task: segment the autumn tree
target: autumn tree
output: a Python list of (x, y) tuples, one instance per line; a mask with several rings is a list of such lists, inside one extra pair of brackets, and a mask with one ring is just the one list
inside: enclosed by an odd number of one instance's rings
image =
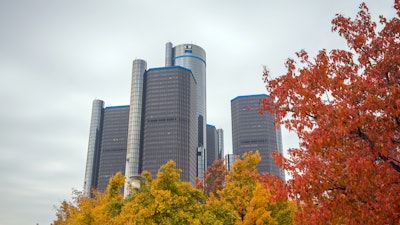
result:
[(285, 181), (281, 178), (275, 175), (265, 172), (260, 174), (257, 178), (260, 183), (267, 189), (269, 189), (271, 193), (270, 197), (272, 201), (284, 201), (288, 200), (288, 189)]
[(92, 198), (84, 196), (81, 192), (74, 191), (74, 197), (72, 202), (63, 201), (57, 210), (56, 215), (57, 219), (52, 223), (55, 225), (80, 224), (84, 225), (91, 224), (89, 225), (112, 224), (112, 219), (119, 214), (123, 205), (123, 198), (120, 193), (120, 189), (124, 183), (124, 177), (121, 172), (111, 177), (107, 187), (107, 191), (104, 193), (98, 191), (94, 191), (94, 195)]
[(270, 197), (271, 193), (269, 189), (264, 186), (259, 180), (259, 174), (256, 168), (257, 164), (261, 161), (261, 156), (257, 150), (255, 153), (251, 152), (244, 153), (242, 157), (236, 160), (232, 168), (226, 177), (226, 184), (222, 190), (218, 192), (220, 195), (220, 200), (233, 207), (236, 213), (237, 217), (235, 224), (281, 224), (293, 224), (293, 215), (294, 207), (285, 200), (282, 200), (283, 204), (276, 201), (272, 201)]
[(296, 222), (300, 224), (399, 224), (400, 220), (400, 64), (400, 0), (395, 0), (394, 5), (397, 15), (391, 19), (380, 16), (380, 30), (372, 19), (367, 7), (364, 3), (360, 5), (360, 9), (356, 17), (352, 19), (339, 14), (332, 20), (332, 29), (345, 39), (349, 49), (345, 50), (336, 49), (329, 51), (323, 49), (312, 59), (304, 49), (296, 53), (297, 59), (288, 59), (286, 63), (287, 73), (273, 80), (268, 70), (264, 71), (266, 86), (271, 97), (263, 100), (263, 109), (276, 114), (276, 122), (297, 133), (300, 140), (300, 147), (289, 150), (289, 159), (276, 155), (276, 161), (293, 177), (289, 182), (289, 188), (292, 198), (297, 200)]
[(192, 186), (189, 182), (184, 182), (180, 180), (180, 176), (181, 170), (175, 168), (176, 164), (172, 160), (161, 166), (158, 172), (156, 179), (153, 180), (148, 172), (144, 172), (142, 175), (145, 181), (137, 192), (132, 194), (131, 199), (128, 199), (116, 221), (117, 224), (200, 224), (200, 219), (202, 210), (199, 202), (204, 200), (204, 196), (201, 191)]
[(77, 207), (76, 207), (70, 202), (68, 202), (64, 200), (65, 201), (62, 201), (60, 205), (57, 209), (56, 214), (56, 219), (57, 220), (53, 221), (52, 225), (66, 225), (71, 224), (71, 218), (75, 216), (77, 213)]
[(237, 222), (239, 218), (233, 206), (230, 204), (224, 199), (220, 199), (216, 197), (213, 193), (210, 193), (210, 195), (206, 202), (202, 207), (202, 211), (201, 224), (220, 225), (233, 225)]
[(219, 160), (215, 160), (211, 166), (209, 166), (203, 176), (204, 182), (200, 181), (197, 177), (196, 180), (196, 184), (198, 189), (199, 188), (203, 190), (206, 195), (210, 195), (212, 193), (214, 196), (219, 197), (219, 194), (216, 192), (223, 188), (225, 183), (225, 176), (226, 176), (228, 172), (223, 159), (217, 159)]

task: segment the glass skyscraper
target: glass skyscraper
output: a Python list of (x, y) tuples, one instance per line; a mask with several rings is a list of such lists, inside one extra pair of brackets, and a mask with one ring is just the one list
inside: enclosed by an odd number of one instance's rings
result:
[(198, 176), (202, 177), (207, 165), (207, 155), (206, 146), (207, 141), (206, 126), (207, 122), (206, 115), (206, 54), (204, 50), (199, 46), (192, 44), (184, 44), (173, 46), (171, 42), (166, 43), (165, 66), (181, 66), (187, 68), (191, 70), (196, 80), (197, 84), (196, 91), (197, 105), (196, 109), (198, 117), (198, 166)]
[(274, 127), (274, 116), (266, 111), (262, 116), (259, 112), (261, 98), (262, 99), (270, 96), (263, 94), (255, 95), (239, 96), (231, 100), (232, 132), (233, 150), (233, 154), (241, 156), (245, 152), (258, 150), (262, 158), (262, 159), (257, 168), (258, 172), (267, 172), (285, 179), (284, 171), (278, 167), (270, 155), (271, 152), (277, 151), (281, 154), (283, 150), (282, 145), (281, 130)]
[(99, 164), (97, 185), (97, 189), (101, 191), (105, 191), (109, 182), (109, 179), (116, 173), (121, 171), (124, 175), (125, 170), (126, 152), (128, 128), (129, 106), (116, 106), (112, 107), (105, 107), (104, 112), (102, 127), (101, 150), (99, 160)]
[(84, 195), (89, 197), (93, 188), (103, 191), (106, 190), (110, 177), (120, 171), (124, 174), (125, 167), (128, 124), (129, 106), (117, 106), (104, 108), (104, 102), (101, 100), (94, 100), (93, 102), (91, 126), (90, 130), (87, 161), (84, 188)]
[(182, 169), (181, 178), (184, 181), (188, 181), (193, 183), (197, 174), (197, 127), (196, 96), (196, 81), (192, 73), (189, 69), (178, 66), (172, 66), (170, 67), (152, 68), (145, 73), (144, 96), (143, 126), (142, 137), (143, 147), (141, 151), (141, 168), (150, 172), (155, 177), (160, 166), (171, 160), (175, 161), (177, 168)]

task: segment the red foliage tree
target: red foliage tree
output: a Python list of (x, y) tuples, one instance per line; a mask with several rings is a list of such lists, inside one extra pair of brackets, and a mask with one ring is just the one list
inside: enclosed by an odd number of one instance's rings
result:
[(277, 122), (298, 134), (300, 141), (299, 148), (289, 149), (289, 159), (275, 154), (276, 161), (293, 177), (288, 183), (291, 197), (297, 200), (296, 224), (400, 224), (400, 39), (400, 0), (395, 0), (394, 5), (397, 15), (391, 19), (380, 17), (382, 28), (378, 30), (376, 23), (372, 21), (367, 7), (363, 2), (355, 19), (347, 18), (339, 14), (332, 20), (333, 28), (348, 44), (349, 50), (321, 50), (312, 60), (304, 49), (296, 54), (298, 60), (290, 59), (286, 61), (287, 73), (275, 79), (271, 78), (268, 71), (263, 71), (266, 85), (271, 97), (264, 100), (262, 109), (275, 112)]
[(219, 195), (217, 191), (221, 190), (224, 186), (225, 182), (225, 176), (226, 176), (228, 172), (223, 159), (219, 159), (214, 161), (212, 165), (208, 167), (208, 168), (204, 174), (204, 183), (197, 178), (196, 179), (196, 184), (197, 188), (202, 189), (206, 195), (209, 195), (211, 192), (214, 196), (219, 197)]
[(258, 180), (263, 186), (264, 187), (269, 190), (271, 194), (270, 199), (273, 201), (287, 201), (288, 197), (287, 193), (288, 193), (287, 187), (285, 181), (278, 177), (272, 174), (267, 173), (263, 173), (258, 176), (257, 177)]

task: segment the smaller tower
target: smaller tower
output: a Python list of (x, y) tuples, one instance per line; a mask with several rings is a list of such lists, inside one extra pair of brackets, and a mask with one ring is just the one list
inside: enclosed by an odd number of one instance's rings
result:
[(102, 128), (101, 127), (103, 114), (104, 104), (103, 100), (94, 99), (92, 106), (92, 111), (90, 127), (88, 148), (87, 155), (87, 161), (85, 173), (84, 187), (83, 191), (85, 196), (89, 197), (93, 188), (96, 188), (97, 182), (97, 177), (99, 164), (100, 150), (101, 136), (101, 132)]
[(166, 43), (166, 47), (165, 60), (165, 66), (168, 67), (173, 65), (172, 59), (173, 57), (173, 46), (171, 42), (167, 42), (169, 43)]

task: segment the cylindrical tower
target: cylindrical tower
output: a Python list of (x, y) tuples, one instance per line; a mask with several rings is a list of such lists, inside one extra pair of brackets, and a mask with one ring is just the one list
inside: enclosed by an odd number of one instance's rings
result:
[[(196, 80), (197, 84), (196, 92), (197, 104), (197, 110), (199, 124), (198, 125), (199, 137), (198, 142), (199, 150), (205, 153), (207, 152), (203, 150), (206, 146), (206, 126), (207, 122), (206, 117), (206, 53), (202, 47), (192, 44), (182, 44), (176, 46), (172, 48), (172, 65), (185, 67), (191, 70)], [(171, 43), (167, 43), (167, 51), (172, 45)], [(199, 176), (202, 176), (201, 170), (202, 171), (206, 170), (203, 167), (200, 171)], [(207, 165), (206, 160), (203, 165)], [(168, 59), (166, 56), (166, 62)], [(207, 159), (206, 155), (204, 158)]]
[(206, 127), (206, 54), (204, 50), (200, 47), (196, 45), (192, 44), (183, 44), (173, 47), (173, 56), (172, 61), (174, 66), (181, 66), (187, 68), (191, 70), (196, 80), (197, 84), (197, 110), (198, 114), (203, 116), (204, 132)]
[(139, 175), (139, 165), (141, 134), (142, 107), (143, 93), (143, 84), (144, 74), (147, 68), (147, 64), (145, 60), (137, 59), (133, 61), (132, 73), (131, 90), (130, 102), (129, 121), (128, 133), (126, 165), (125, 170), (125, 174), (126, 178), (124, 188), (124, 197), (128, 196), (130, 188), (135, 181), (135, 180)]
[(166, 43), (166, 47), (165, 60), (165, 65), (166, 67), (174, 65), (172, 63), (172, 53), (173, 55), (172, 48), (172, 44), (173, 43), (170, 42)]
[(91, 189), (96, 186), (96, 181), (98, 166), (98, 160), (100, 148), (99, 146), (101, 133), (101, 125), (104, 103), (102, 100), (94, 99), (92, 106), (92, 111), (90, 127), (89, 138), (88, 148), (87, 155), (87, 161), (85, 173), (84, 187), (83, 191), (85, 196), (89, 197), (91, 194)]

